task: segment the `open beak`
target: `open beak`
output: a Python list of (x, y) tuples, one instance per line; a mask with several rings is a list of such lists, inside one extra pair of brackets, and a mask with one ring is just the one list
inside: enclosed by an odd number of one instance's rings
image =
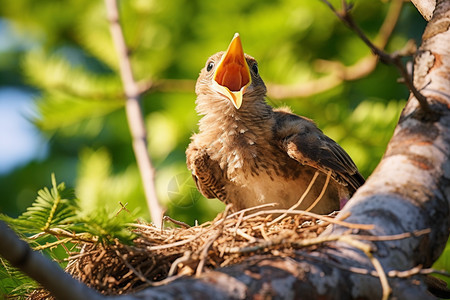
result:
[(228, 97), (233, 104), (238, 109), (241, 107), (242, 103), (243, 94), (247, 88), (251, 83), (251, 77), (249, 68), (245, 58), (240, 38), (238, 33), (236, 33), (233, 38), (226, 52), (222, 57), (216, 68), (213, 79), (213, 88), (218, 92)]

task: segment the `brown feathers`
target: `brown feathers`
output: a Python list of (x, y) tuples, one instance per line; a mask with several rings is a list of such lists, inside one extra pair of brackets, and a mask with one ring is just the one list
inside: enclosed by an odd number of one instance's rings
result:
[[(365, 182), (350, 157), (338, 144), (321, 132), (311, 120), (293, 114), (287, 109), (274, 109), (265, 103), (266, 88), (258, 73), (257, 62), (251, 57), (242, 53), (239, 36), (235, 36), (227, 52), (220, 52), (210, 57), (201, 72), (196, 86), (197, 100), (197, 112), (204, 117), (199, 121), (199, 133), (192, 136), (192, 141), (187, 150), (187, 166), (191, 170), (199, 191), (207, 198), (218, 198), (227, 203), (232, 203), (235, 210), (272, 202), (278, 203), (280, 207), (287, 208), (298, 202), (317, 170), (320, 174), (299, 208), (307, 208), (319, 195), (324, 185), (327, 172), (331, 173), (332, 178), (323, 197), (312, 211), (319, 213), (327, 213), (340, 208), (340, 201), (345, 201)], [(250, 81), (229, 79), (231, 75), (245, 77), (245, 72), (250, 72)], [(217, 73), (222, 77), (219, 81)], [(225, 73), (228, 78), (224, 80)]]

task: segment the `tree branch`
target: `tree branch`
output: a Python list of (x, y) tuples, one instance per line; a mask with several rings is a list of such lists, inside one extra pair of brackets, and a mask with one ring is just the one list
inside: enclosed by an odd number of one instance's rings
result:
[[(371, 50), (373, 54), (378, 56), (382, 62), (396, 66), (403, 78), (405, 84), (409, 89), (420, 104), (424, 112), (430, 115), (434, 113), (431, 110), (426, 98), (420, 93), (414, 85), (412, 78), (412, 74), (409, 74), (401, 60), (402, 56), (398, 53), (389, 54), (373, 44), (354, 21), (350, 13), (352, 6), (348, 4), (345, 0), (341, 2), (343, 7), (341, 12), (338, 12), (330, 2), (326, 0), (322, 0), (334, 13), (340, 20), (357, 34), (361, 39)], [(410, 55), (414, 53), (405, 53)]]
[(118, 56), (119, 61), (120, 73), (124, 87), (127, 100), (126, 103), (126, 111), (128, 123), (133, 140), (133, 147), (140, 173), (148, 205), (153, 223), (159, 227), (162, 221), (163, 210), (158, 201), (154, 181), (155, 171), (152, 165), (147, 146), (147, 135), (144, 121), (140, 105), (140, 97), (139, 88), (134, 79), (128, 51), (123, 34), (119, 19), (119, 14), (117, 4), (117, 0), (105, 0), (107, 14), (110, 24), (110, 29), (113, 40)]
[[(267, 83), (269, 99), (283, 99), (290, 98), (307, 97), (324, 92), (333, 88), (345, 81), (350, 81), (359, 79), (364, 77), (371, 73), (375, 68), (377, 63), (377, 57), (371, 55), (362, 58), (352, 66), (346, 66), (337, 61), (333, 61), (317, 60), (314, 65), (316, 71), (329, 74), (323, 77), (302, 83), (297, 83), (293, 85)], [(150, 92), (194, 92), (195, 80), (187, 79), (161, 79), (157, 80), (147, 79), (143, 79), (137, 83), (138, 94), (142, 94)], [(384, 49), (397, 23), (401, 10), (403, 6), (404, 0), (393, 0), (390, 5), (389, 10), (377, 35), (374, 42), (380, 49)], [(75, 90), (69, 85), (65, 85), (61, 83), (53, 87), (54, 88), (69, 94), (84, 98), (102, 100), (106, 98), (122, 99), (124, 95), (120, 93), (116, 95), (98, 93), (94, 94), (81, 93)]]
[(5, 222), (0, 221), (0, 255), (10, 262), (12, 266), (19, 268), (23, 272), (38, 282), (59, 299), (77, 300), (82, 299), (105, 299), (103, 296), (73, 278), (68, 274), (63, 271), (59, 265), (37, 252), (32, 250), (26, 242), (19, 239), (17, 235), (7, 226)]
[[(372, 72), (375, 68), (377, 63), (377, 57), (370, 55), (361, 59), (353, 65), (346, 66), (339, 62), (319, 60), (315, 61), (315, 67), (317, 71), (330, 73), (323, 77), (300, 84), (288, 85), (284, 85), (268, 83), (268, 96), (273, 99), (278, 99), (302, 97), (307, 97), (324, 92), (333, 88), (345, 81), (357, 80), (366, 76)], [(404, 0), (393, 0), (390, 5), (389, 10), (375, 39), (375, 43), (380, 49), (384, 49), (397, 23), (403, 4)]]

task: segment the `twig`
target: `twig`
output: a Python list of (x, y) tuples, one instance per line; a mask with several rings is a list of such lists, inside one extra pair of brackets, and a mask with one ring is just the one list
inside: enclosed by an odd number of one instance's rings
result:
[(180, 257), (173, 261), (169, 270), (167, 277), (169, 277), (173, 276), (176, 271), (178, 267), (178, 264), (188, 261), (192, 258), (191, 257), (192, 252), (188, 250), (188, 251), (185, 252), (183, 256)]
[(196, 272), (195, 274), (196, 276), (200, 276), (203, 271), (204, 266), (206, 262), (206, 258), (208, 257), (208, 253), (209, 249), (214, 242), (220, 235), (222, 231), (221, 230), (217, 230), (215, 234), (210, 237), (205, 244), (204, 247), (201, 252), (200, 256), (200, 260), (197, 266)]
[[(325, 262), (329, 265), (333, 267), (339, 268), (354, 273), (362, 275), (369, 275), (375, 277), (379, 277), (376, 270), (370, 270), (366, 268), (350, 266), (342, 264), (336, 262), (332, 259), (310, 254), (304, 251), (298, 250), (294, 252), (300, 256), (313, 260), (321, 262)], [(390, 270), (387, 274), (388, 277), (393, 278), (406, 278), (411, 277), (415, 275), (419, 275), (440, 274), (444, 276), (450, 277), (450, 273), (445, 271), (441, 271), (430, 268), (423, 269), (423, 265), (419, 265), (407, 270), (402, 271), (396, 270)]]
[(155, 172), (148, 154), (147, 143), (147, 135), (140, 105), (140, 99), (139, 88), (134, 79), (128, 51), (123, 34), (119, 18), (119, 14), (116, 0), (105, 0), (107, 14), (110, 25), (110, 29), (112, 37), (118, 56), (121, 77), (127, 99), (126, 104), (126, 111), (128, 123), (133, 140), (133, 147), (137, 162), (140, 172), (148, 206), (150, 210), (152, 220), (158, 227), (162, 220), (163, 210), (158, 201), (154, 181), (154, 176)]
[(122, 255), (118, 249), (114, 248), (114, 251), (118, 258), (125, 264), (127, 268), (131, 271), (143, 282), (147, 283), (151, 283), (141, 272), (137, 270), (128, 262), (126, 258), (122, 256)]
[(227, 216), (228, 219), (235, 218), (233, 217), (240, 214), (244, 214), (247, 212), (255, 210), (259, 210), (263, 208), (272, 207), (273, 207), (279, 204), (275, 203), (267, 203), (263, 204), (256, 206), (244, 209), (241, 210), (233, 213)]
[(83, 257), (90, 256), (99, 252), (101, 250), (95, 250), (88, 253), (85, 253), (81, 252), (71, 255), (68, 257), (64, 259), (64, 261), (73, 262), (71, 261), (77, 260)]
[(184, 222), (176, 220), (170, 217), (165, 215), (163, 218), (163, 221), (169, 221), (184, 228), (189, 228), (192, 226), (190, 226)]
[(431, 231), (430, 227), (426, 229), (420, 230), (412, 232), (406, 232), (401, 234), (389, 235), (378, 236), (362, 235), (358, 235), (357, 238), (361, 240), (372, 241), (382, 241), (397, 240), (406, 238), (411, 237), (417, 237), (431, 232)]
[[(308, 194), (315, 182), (319, 174), (319, 171), (316, 171), (308, 186), (298, 201), (292, 206), (288, 209), (288, 211), (292, 211), (296, 209), (303, 201), (304, 199)], [(269, 223), (268, 226), (270, 226), (284, 218), (287, 214), (288, 213), (284, 213)]]
[(128, 204), (128, 202), (124, 204), (123, 203), (119, 201), (119, 204), (121, 207), (118, 212), (117, 212), (115, 216), (117, 217), (123, 210), (129, 213), (131, 213), (126, 207)]
[[(224, 219), (226, 218), (228, 212), (230, 207), (230, 205), (226, 205), (228, 206), (225, 208), (224, 215), (225, 217), (218, 222), (213, 223), (213, 225), (206, 230), (202, 231), (188, 239), (175, 242), (169, 244), (165, 244), (154, 246), (148, 246), (146, 249), (149, 251), (153, 251), (165, 249), (169, 248), (183, 245), (191, 242), (195, 240), (201, 236), (209, 232), (222, 224)], [(135, 226), (138, 224), (132, 224)]]
[(33, 240), (46, 235), (52, 235), (59, 238), (60, 237), (65, 237), (73, 240), (78, 242), (93, 243), (94, 243), (98, 241), (98, 237), (92, 235), (88, 233), (73, 233), (60, 228), (47, 228), (45, 231), (41, 232), (30, 237), (27, 239)]
[(57, 264), (37, 251), (33, 251), (26, 242), (22, 240), (2, 221), (0, 221), (0, 252), (0, 256), (4, 258), (10, 262), (12, 266), (16, 267), (29, 276), (38, 282), (55, 296), (55, 298), (62, 299), (76, 300), (81, 299), (105, 299), (105, 297), (81, 283), (62, 270)]
[(425, 274), (421, 271), (428, 270), (430, 269), (422, 269), (422, 265), (419, 265), (409, 270), (403, 271), (392, 270), (388, 272), (388, 276), (391, 277), (405, 278), (410, 277), (417, 274)]
[(308, 212), (312, 210), (322, 198), (325, 193), (326, 190), (328, 186), (330, 178), (331, 178), (331, 170), (329, 170), (327, 174), (326, 180), (320, 194), (319, 195), (316, 199), (305, 211)]
[(260, 211), (250, 215), (244, 217), (244, 221), (260, 215), (277, 214), (284, 213), (296, 215), (304, 215), (308, 216), (331, 223), (355, 229), (370, 230), (374, 228), (374, 225), (370, 224), (358, 224), (350, 223), (336, 219), (332, 218), (326, 216), (300, 210), (294, 210), (290, 211), (285, 209), (276, 209), (274, 210), (270, 210)]
[[(433, 274), (438, 274), (450, 278), (450, 272), (443, 270), (438, 270), (431, 268), (427, 268), (429, 269), (422, 269), (420, 272), (420, 274), (426, 274), (424, 275)], [(400, 277), (402, 276), (398, 275), (396, 275)]]
[(267, 234), (264, 228), (265, 226), (265, 224), (263, 223), (261, 223), (260, 226), (257, 227), (257, 229), (259, 229), (263, 238), (267, 241), (270, 240), (269, 236)]
[(386, 273), (385, 272), (380, 262), (372, 253), (373, 252), (367, 252), (366, 254), (373, 265), (379, 276), (380, 282), (382, 286), (383, 293), (382, 300), (387, 300), (392, 290), (387, 279)]
[(280, 238), (262, 242), (256, 245), (249, 246), (243, 247), (232, 247), (223, 251), (226, 253), (232, 254), (237, 253), (241, 254), (255, 252), (277, 245), (282, 244), (284, 240)]
[(241, 223), (243, 219), (245, 212), (241, 211), (237, 220), (235, 227), (234, 234), (236, 234), (237, 230), (238, 230)]
[(238, 228), (236, 231), (236, 234), (242, 237), (247, 240), (251, 243), (252, 243), (256, 242), (256, 238), (244, 232), (243, 230)]
[[(376, 59), (371, 55), (362, 58), (357, 62), (350, 66), (344, 66), (341, 62), (318, 60), (315, 64), (319, 72), (321, 71), (328, 71), (331, 73), (323, 77), (298, 84), (292, 85), (286, 85), (271, 83), (266, 83), (268, 90), (268, 97), (271, 99), (281, 99), (301, 97), (307, 97), (324, 92), (333, 88), (340, 84), (345, 80), (354, 80), (359, 79), (367, 75), (373, 71), (376, 65)], [(141, 94), (156, 92), (194, 92), (195, 80), (189, 79), (144, 79), (137, 82), (138, 89), (138, 93)], [(404, 1), (402, 0), (393, 0), (387, 14), (376, 38), (374, 44), (383, 49), (389, 39), (396, 24)], [(95, 93), (84, 93), (78, 90), (74, 89), (71, 85), (64, 82), (49, 86), (49, 87), (77, 97), (101, 101), (108, 99), (121, 100), (124, 96), (123, 92), (108, 93), (99, 91)]]
[(372, 252), (372, 248), (370, 244), (367, 244), (354, 238), (358, 236), (344, 235), (337, 240), (343, 242), (344, 242), (357, 249), (361, 250), (368, 258), (371, 262), (375, 269), (378, 274), (383, 291), (382, 296), (382, 300), (387, 300), (391, 292), (391, 288), (389, 285), (386, 274), (381, 264), (378, 259), (374, 256)]
[[(172, 282), (184, 276), (183, 274), (179, 274), (181, 275), (176, 275), (169, 277), (166, 278), (162, 280), (154, 282), (151, 282), (145, 283), (135, 289), (136, 292), (144, 290), (149, 287), (155, 287), (167, 285)], [(121, 299), (125, 296), (118, 296), (121, 297), (121, 298), (117, 300), (136, 300), (136, 298), (130, 299)], [(110, 299), (105, 299), (108, 300)]]
[(197, 267), (195, 275), (197, 276), (201, 275), (205, 263), (208, 256), (208, 253), (209, 249), (214, 242), (221, 235), (223, 231), (223, 226), (222, 226), (228, 214), (231, 205), (227, 205), (224, 212), (222, 217), (219, 222), (216, 223), (219, 228), (217, 229), (215, 234), (211, 236), (205, 244), (204, 247), (201, 252), (200, 257), (200, 261)]
[(342, 240), (345, 241), (344, 236), (346, 235), (330, 235), (328, 236), (321, 236), (313, 238), (308, 238), (296, 241), (290, 241), (286, 240), (284, 236), (279, 236), (273, 239), (263, 241), (255, 245), (244, 247), (233, 247), (226, 250), (225, 252), (230, 253), (244, 253), (255, 252), (275, 245), (279, 245), (287, 242), (291, 244), (302, 248), (322, 244), (328, 242), (338, 241)]
[(34, 247), (33, 250), (38, 251), (40, 251), (46, 249), (53, 248), (59, 245), (61, 245), (64, 247), (66, 243), (68, 243), (72, 241), (72, 238), (65, 238), (61, 240), (58, 239), (57, 241), (50, 243), (47, 242), (45, 245), (42, 245)]
[(320, 0), (325, 3), (341, 21), (357, 34), (360, 38), (371, 50), (373, 54), (379, 57), (382, 62), (396, 66), (404, 80), (405, 84), (414, 96), (418, 101), (423, 111), (427, 113), (433, 113), (427, 101), (426, 97), (419, 92), (414, 85), (411, 74), (409, 74), (406, 68), (403, 64), (401, 60), (402, 56), (398, 53), (389, 54), (384, 51), (373, 44), (358, 26), (355, 22), (350, 13), (351, 7), (345, 0), (342, 1), (343, 10), (339, 13), (330, 2), (326, 0)]
[[(377, 60), (373, 55), (364, 57), (354, 64), (350, 66), (346, 66), (339, 62), (331, 61), (317, 60), (315, 64), (317, 71), (326, 71), (331, 73), (323, 77), (300, 84), (290, 85), (281, 85), (270, 83), (267, 84), (268, 88), (268, 94), (269, 98), (278, 99), (302, 97), (307, 97), (327, 91), (337, 86), (346, 80), (356, 80), (368, 75), (375, 69)], [(389, 10), (385, 18), (377, 36), (375, 39), (375, 43), (380, 49), (384, 49), (389, 39), (398, 20), (403, 4), (403, 0), (393, 0), (390, 5)]]
[[(376, 272), (376, 276), (378, 276), (383, 290), (383, 295), (382, 299), (387, 300), (391, 292), (391, 288), (388, 283), (387, 276), (392, 277), (407, 277), (411, 276), (415, 274), (421, 274), (422, 266), (417, 266), (411, 270), (405, 271), (392, 271), (387, 274), (384, 270), (379, 260), (373, 255), (372, 251), (372, 247), (368, 244), (362, 242), (359, 240), (370, 240), (368, 236), (348, 235), (343, 235), (338, 241), (344, 242), (364, 252), (371, 262), (374, 267)], [(430, 232), (430, 228), (418, 231), (394, 235), (373, 237), (373, 240), (381, 241), (382, 240), (396, 240), (419, 235), (425, 234)], [(366, 274), (374, 275), (369, 272)]]
[(195, 80), (187, 79), (161, 79), (154, 81), (146, 79), (148, 80), (142, 80), (138, 82), (139, 93), (141, 94), (158, 91), (161, 92), (194, 92), (195, 88)]

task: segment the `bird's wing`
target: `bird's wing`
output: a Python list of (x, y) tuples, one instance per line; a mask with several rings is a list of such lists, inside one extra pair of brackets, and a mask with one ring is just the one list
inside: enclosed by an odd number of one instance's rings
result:
[(218, 198), (218, 197), (210, 187), (208, 187), (208, 184), (204, 184), (204, 179), (198, 179), (200, 178), (196, 175), (192, 174), (192, 176), (197, 187), (197, 188), (203, 196), (209, 199), (211, 199)]
[(365, 181), (363, 177), (358, 171), (357, 167), (347, 153), (334, 141), (317, 128), (313, 121), (306, 118), (300, 117), (284, 110), (275, 110), (276, 123), (274, 133), (279, 140), (281, 146), (287, 153), (292, 158), (305, 165), (311, 166), (325, 173), (331, 172), (332, 177), (338, 182), (356, 191)]
[(186, 151), (187, 163), (188, 170), (191, 170), (193, 178), (199, 191), (208, 199), (217, 198), (223, 201), (225, 200), (224, 184), (220, 180), (222, 177), (219, 165), (211, 160), (205, 149), (200, 149), (191, 143)]

